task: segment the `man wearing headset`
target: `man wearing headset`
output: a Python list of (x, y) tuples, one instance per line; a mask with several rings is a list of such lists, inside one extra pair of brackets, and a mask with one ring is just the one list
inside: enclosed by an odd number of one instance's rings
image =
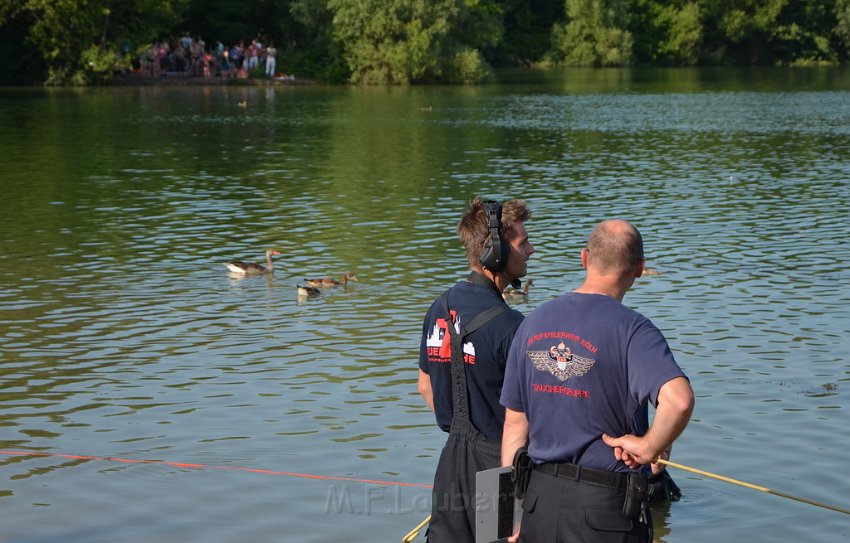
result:
[(431, 305), (425, 317), (420, 348), (418, 390), (434, 413), (440, 428), (449, 433), (436, 470), (432, 499), (432, 515), (426, 538), (431, 543), (473, 543), (475, 539), (475, 472), (500, 466), (500, 447), (505, 410), (499, 403), (507, 356), (513, 336), (523, 318), (522, 314), (506, 306), (502, 293), (509, 284), (518, 285), (527, 272), (527, 262), (534, 249), (528, 238), (525, 222), (531, 215), (523, 200), (510, 200), (500, 204), (483, 201), (476, 196), (458, 224), (457, 231), (466, 251), (471, 271), (469, 277), (448, 290)]

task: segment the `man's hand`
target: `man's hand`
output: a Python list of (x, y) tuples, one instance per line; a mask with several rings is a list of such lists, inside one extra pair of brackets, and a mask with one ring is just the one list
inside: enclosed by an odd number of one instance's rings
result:
[(618, 437), (612, 437), (606, 434), (602, 434), (603, 441), (614, 449), (615, 458), (623, 462), (631, 469), (636, 469), (642, 465), (655, 463), (662, 454), (670, 449), (674, 440), (681, 434), (690, 418), (694, 405), (694, 397), (688, 380), (683, 377), (676, 377), (664, 384), (659, 391), (655, 417), (645, 436), (637, 436), (629, 434)]
[(603, 433), (602, 440), (614, 449), (614, 455), (616, 459), (625, 463), (628, 468), (633, 470), (637, 469), (642, 465), (649, 464), (653, 462), (657, 459), (658, 455), (646, 442), (644, 438), (629, 434), (615, 438)]
[[(656, 462), (651, 463), (651, 471), (653, 476), (659, 475), (661, 473), (666, 470), (666, 465), (656, 461)], [(663, 460), (669, 460), (671, 453), (671, 449), (669, 448), (662, 452), (659, 458)]]

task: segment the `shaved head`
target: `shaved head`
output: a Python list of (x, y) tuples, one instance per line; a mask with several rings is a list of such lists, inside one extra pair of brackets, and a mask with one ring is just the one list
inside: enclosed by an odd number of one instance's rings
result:
[(591, 232), (587, 245), (587, 258), (588, 265), (603, 274), (628, 272), (644, 259), (642, 235), (632, 224), (623, 220), (615, 219), (601, 222)]

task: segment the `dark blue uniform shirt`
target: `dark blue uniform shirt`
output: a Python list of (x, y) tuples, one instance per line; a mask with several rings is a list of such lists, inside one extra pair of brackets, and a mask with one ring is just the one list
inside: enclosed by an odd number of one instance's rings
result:
[[(468, 336), (464, 343), (464, 354), (471, 421), (475, 427), (489, 439), (500, 443), (504, 421), (504, 409), (499, 403), (508, 352), (515, 332), (524, 316), (517, 311), (506, 307), (505, 311)], [(419, 368), (430, 376), (436, 419), (441, 429), (449, 431), (452, 419), (451, 361), (450, 338), (439, 298), (430, 307), (424, 320), (420, 350)], [(492, 284), (474, 283), (464, 280), (451, 289), (448, 301), (450, 310), (456, 313), (460, 326), (469, 322), (479, 314), (497, 304), (506, 304), (500, 294)]]
[(501, 401), (502, 405), (525, 413), (529, 423), (529, 455), (536, 462), (570, 461), (593, 468), (611, 471), (629, 471), (625, 465), (615, 459), (611, 448), (600, 439), (603, 433), (616, 437), (626, 434), (644, 435), (648, 428), (648, 402), (656, 404), (660, 388), (671, 379), (684, 375), (676, 362), (662, 333), (645, 317), (609, 296), (571, 292), (543, 304), (528, 315), (518, 330), (509, 355)]

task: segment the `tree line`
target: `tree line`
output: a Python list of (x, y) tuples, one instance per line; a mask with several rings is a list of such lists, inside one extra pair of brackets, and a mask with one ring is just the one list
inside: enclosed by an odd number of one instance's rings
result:
[(484, 80), (492, 68), (535, 65), (604, 66), (649, 65), (681, 66), (739, 64), (788, 65), (833, 64), (845, 62), (850, 54), (850, 0), (252, 0), (0, 0), (0, 84), (98, 84), (137, 68), (140, 53), (156, 40), (188, 33), (210, 44), (219, 41), (228, 44), (260, 37), (278, 45), (278, 66), (303, 77), (336, 83), (379, 84), (470, 83)]

